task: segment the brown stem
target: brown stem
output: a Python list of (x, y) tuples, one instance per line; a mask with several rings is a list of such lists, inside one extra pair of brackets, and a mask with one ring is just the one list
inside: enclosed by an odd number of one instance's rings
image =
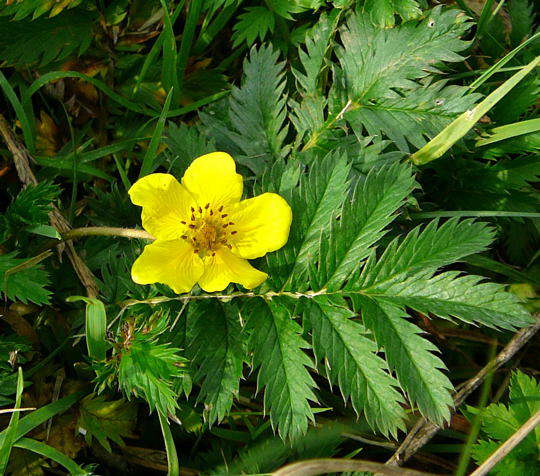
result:
[(484, 476), (516, 446), (533, 430), (540, 424), (540, 410), (528, 420), (509, 438), (474, 471), (469, 476)]
[(381, 463), (364, 460), (342, 459), (334, 459), (329, 458), (325, 459), (315, 459), (298, 462), (290, 464), (272, 473), (272, 476), (312, 476), (337, 472), (360, 471), (365, 471), (388, 476), (434, 476), (434, 474), (403, 468), (397, 468), (385, 465)]
[[(454, 396), (454, 404), (455, 408), (459, 407), (474, 390), (479, 387), (488, 374), (498, 369), (515, 355), (535, 334), (540, 328), (540, 322), (539, 315), (535, 315), (536, 320), (535, 324), (522, 329), (516, 333), (510, 341), (496, 357), (484, 367), (472, 378), (466, 382)], [(420, 418), (399, 447), (386, 464), (391, 465), (398, 466), (404, 463), (432, 438), (442, 427), (428, 421), (422, 417)]]
[[(14, 164), (21, 182), (26, 185), (32, 184), (36, 185), (38, 182), (30, 166), (32, 159), (25, 147), (19, 142), (9, 126), (4, 116), (0, 112), (0, 133), (9, 151), (12, 153)], [(85, 288), (89, 297), (95, 297), (100, 293), (95, 278), (90, 270), (77, 253), (71, 242), (67, 242), (65, 245), (68, 257), (79, 279)], [(51, 224), (61, 235), (68, 232), (71, 227), (65, 218), (57, 207), (53, 205), (53, 209), (49, 215)]]

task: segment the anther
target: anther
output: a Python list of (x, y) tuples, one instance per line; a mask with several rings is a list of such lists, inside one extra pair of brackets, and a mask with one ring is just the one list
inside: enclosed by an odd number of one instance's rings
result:
[(187, 225), (187, 222), (182, 220), (181, 223), (185, 225), (186, 223)]
[(202, 213), (202, 209), (199, 205), (198, 209), (199, 213)]
[(236, 229), (235, 231), (231, 231), (231, 235), (233, 235), (237, 233)]
[(212, 254), (212, 256), (213, 258), (216, 254), (214, 251)]
[(228, 214), (223, 214), (222, 213), (221, 218), (224, 218), (228, 216)]
[(195, 227), (195, 225), (191, 224), (190, 223), (189, 228), (194, 229)]
[(190, 220), (191, 218), (191, 221), (195, 221), (195, 217), (192, 213)]
[(230, 244), (226, 244), (226, 245), (228, 249), (232, 249), (232, 246)]
[(223, 205), (219, 207), (218, 211), (221, 212), (223, 209)]
[(205, 209), (208, 209), (210, 205), (210, 203), (208, 203), (205, 205)]
[(186, 239), (188, 238), (187, 235), (182, 235), (181, 238), (185, 240)]
[(213, 210), (210, 210), (210, 215), (213, 215)]
[(233, 223), (232, 221), (227, 224), (229, 225), (234, 225), (234, 221)]
[(196, 211), (195, 210), (194, 207), (192, 207), (190, 208), (192, 213)]
[(194, 251), (195, 254), (198, 254), (199, 252), (198, 248), (197, 250), (196, 248)]
[(224, 223), (223, 228), (227, 228), (229, 226), (228, 222), (227, 224), (225, 224)]

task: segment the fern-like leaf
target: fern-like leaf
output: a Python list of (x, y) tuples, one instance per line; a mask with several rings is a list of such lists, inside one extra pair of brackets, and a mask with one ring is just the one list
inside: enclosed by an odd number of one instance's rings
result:
[(319, 256), (319, 268), (315, 275), (317, 280), (316, 289), (325, 288), (332, 290), (339, 289), (352, 272), (359, 268), (364, 259), (370, 254), (371, 247), (383, 236), (385, 227), (389, 225), (394, 218), (396, 211), (411, 192), (415, 184), (410, 167), (399, 164), (390, 166), (372, 170), (364, 181), (358, 185), (352, 198), (346, 201), (342, 211), (339, 223), (335, 224), (331, 232), (330, 240), (322, 240)]
[(400, 385), (389, 375), (385, 361), (376, 354), (377, 348), (373, 340), (366, 336), (366, 330), (361, 324), (350, 319), (354, 314), (348, 308), (346, 303), (338, 298), (329, 298), (325, 296), (319, 296), (306, 302), (303, 313), (312, 330), (314, 350), (318, 360), (324, 359), (329, 380), (339, 387), (345, 399), (350, 399), (354, 409), (359, 414), (362, 410), (366, 419), (373, 428), (385, 434), (389, 433), (395, 436), (398, 429), (404, 429), (405, 412), (401, 405), (403, 398), (396, 388)]
[(420, 16), (421, 10), (416, 0), (366, 0), (364, 6), (364, 11), (368, 12), (374, 24), (384, 28), (393, 27), (395, 24), (395, 16), (399, 15), (404, 21), (411, 20)]
[(437, 347), (421, 336), (422, 330), (405, 319), (405, 312), (392, 305), (362, 296), (357, 295), (352, 298), (356, 307), (361, 310), (364, 324), (372, 331), (377, 342), (383, 349), (390, 368), (395, 371), (402, 388), (406, 391), (410, 400), (417, 405), (423, 415), (435, 422), (442, 423), (449, 420), (450, 415), (449, 408), (454, 404), (450, 392), (453, 387), (450, 381), (441, 370), (446, 368), (443, 362), (433, 353), (438, 351)]
[(245, 356), (238, 313), (235, 306), (225, 306), (215, 300), (207, 302), (192, 303), (189, 308), (187, 327), (187, 357), (192, 361), (192, 365), (195, 369), (193, 379), (201, 386), (198, 400), (204, 403), (205, 409), (205, 416), (210, 424), (221, 421), (231, 408), (234, 396), (238, 394), (239, 382), (242, 376), (242, 369)]
[(10, 65), (20, 66), (29, 65), (46, 65), (53, 61), (60, 61), (72, 54), (80, 55), (88, 48), (92, 40), (92, 29), (95, 17), (93, 13), (83, 10), (70, 10), (52, 18), (39, 18), (35, 20), (12, 21), (5, 17), (0, 17), (0, 59)]
[(264, 387), (264, 410), (269, 412), (273, 426), (278, 429), (280, 436), (293, 438), (306, 433), (309, 421), (314, 419), (309, 401), (318, 401), (312, 389), (315, 384), (307, 369), (314, 365), (302, 349), (310, 347), (301, 337), (301, 328), (290, 316), (290, 302), (288, 306), (282, 299), (277, 298), (270, 301), (257, 300), (250, 308), (247, 326), (250, 333), (249, 347), (253, 354), (253, 362), (255, 367), (259, 368), (258, 377), (258, 388)]
[(273, 281), (276, 285), (298, 290), (305, 289), (308, 285), (306, 278), (319, 248), (321, 239), (326, 232), (333, 216), (337, 214), (348, 192), (348, 182), (349, 166), (344, 157), (329, 155), (324, 160), (314, 163), (308, 175), (304, 175), (301, 180), (300, 185), (291, 196), (287, 197), (292, 209), (294, 222), (287, 245), (276, 253), (271, 254), (267, 258)]

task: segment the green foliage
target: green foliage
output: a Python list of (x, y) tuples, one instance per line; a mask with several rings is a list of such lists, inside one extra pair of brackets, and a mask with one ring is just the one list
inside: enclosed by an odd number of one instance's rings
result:
[(7, 299), (22, 301), (24, 303), (32, 302), (36, 304), (48, 304), (50, 300), (51, 291), (46, 288), (50, 283), (48, 273), (42, 269), (40, 265), (33, 264), (29, 264), (27, 259), (16, 258), (16, 253), (9, 253), (0, 256), (0, 290)]
[(405, 21), (417, 18), (421, 13), (417, 0), (365, 0), (364, 11), (369, 12), (371, 19), (375, 25), (387, 28), (395, 26), (395, 15), (397, 15)]
[[(171, 475), (179, 465), (204, 474), (268, 474), (289, 461), (317, 457), (379, 458), (376, 446), (392, 447), (419, 414), (441, 425), (451, 416), (453, 387), (485, 365), (485, 343), (495, 338), (503, 346), (514, 331), (529, 324), (538, 304), (540, 231), (538, 225), (540, 165), (535, 104), (539, 82), (530, 60), (538, 54), (532, 3), (528, 0), (500, 2), (495, 16), (487, 6), (473, 29), (475, 15), (456, 8), (464, 2), (429, 9), (425, 0), (273, 0), (245, 2), (230, 0), (93, 2), (22, 0), (0, 6), (0, 90), (5, 96), (1, 129), (7, 148), (0, 148), (0, 289), (4, 300), (0, 357), (0, 403), (12, 406), (17, 387), (17, 365), (24, 367), (25, 389), (21, 405), (40, 408), (19, 421), (33, 439), (16, 434), (10, 458), (28, 461), (8, 468), (39, 475), (50, 460), (75, 473), (83, 471), (74, 460), (100, 458), (99, 474), (149, 471), (131, 466), (156, 465), (147, 455), (164, 444)], [(270, 277), (258, 288), (246, 290), (234, 284), (214, 295), (196, 287), (180, 297), (162, 283), (140, 286), (131, 278), (131, 266), (149, 240), (127, 238), (118, 228), (140, 228), (140, 209), (132, 205), (126, 192), (141, 172), (164, 172), (180, 179), (195, 157), (218, 150), (231, 153), (244, 180), (244, 198), (274, 191), (291, 205), (293, 221), (286, 245), (251, 263)], [(489, 404), (475, 457), (480, 462), (532, 414), (539, 389), (533, 380), (520, 374), (512, 376), (511, 405)], [(417, 153), (449, 126), (466, 133), (439, 161), (411, 167)], [(537, 431), (500, 464), (501, 472), (520, 475), (537, 457)], [(53, 202), (71, 227), (113, 227), (65, 244), (48, 219)], [(27, 146), (37, 186), (19, 187), (19, 141)], [(530, 370), (535, 366), (533, 345), (519, 353), (519, 364)], [(93, 378), (96, 394), (63, 397), (75, 388), (88, 389)], [(85, 296), (91, 307), (66, 305), (69, 296)], [(444, 437), (462, 444), (463, 436), (450, 431)], [(124, 446), (124, 439), (141, 436), (135, 445)], [(498, 389), (504, 372), (492, 376)], [(424, 449), (437, 454), (439, 445)], [(40, 458), (24, 459), (32, 451)]]
[(244, 42), (250, 47), (257, 39), (264, 40), (267, 34), (273, 32), (275, 25), (275, 17), (272, 11), (262, 6), (247, 7), (244, 12), (238, 18), (238, 20), (234, 27), (233, 42), (234, 46), (237, 46)]
[(42, 182), (37, 185), (30, 185), (23, 189), (12, 202), (0, 217), (0, 241), (4, 241), (11, 236), (15, 236), (25, 229), (27, 230), (49, 222), (48, 214), (52, 209), (52, 202), (57, 199), (60, 192), (58, 186), (47, 182)]
[(109, 453), (112, 450), (108, 439), (121, 446), (124, 446), (123, 437), (133, 437), (133, 430), (136, 420), (137, 408), (133, 403), (129, 403), (123, 400), (108, 400), (101, 396), (96, 396), (90, 395), (82, 400), (80, 407), (80, 414), (77, 424), (85, 433), (85, 439), (89, 445), (94, 437)]
[(375, 343), (369, 337), (363, 325), (352, 320), (354, 314), (349, 310), (346, 302), (338, 298), (321, 296), (305, 303), (303, 314), (312, 330), (314, 351), (319, 361), (325, 361), (325, 369), (329, 379), (333, 384), (338, 385), (344, 398), (350, 400), (357, 413), (364, 412), (364, 416), (371, 426), (384, 434), (390, 433), (395, 436), (398, 429), (404, 429), (405, 412), (401, 406), (404, 397), (395, 389), (400, 386), (389, 373), (385, 362), (377, 353), (378, 349)]
[(283, 63), (277, 63), (278, 53), (274, 52), (271, 47), (261, 47), (257, 50), (254, 46), (250, 53), (249, 59), (244, 62), (243, 79), (241, 86), (233, 89), (230, 97), (227, 122), (230, 122), (230, 129), (227, 129), (227, 123), (208, 114), (202, 115), (203, 123), (215, 138), (217, 143), (228, 142), (243, 156), (245, 164), (257, 173), (262, 172), (264, 165), (271, 162), (284, 155), (283, 142), (287, 133), (287, 128), (284, 124), (286, 113), (286, 97), (283, 93), (285, 86), (283, 71)]
[(306, 433), (309, 420), (315, 420), (309, 401), (316, 402), (317, 398), (313, 391), (315, 384), (307, 369), (313, 367), (313, 363), (303, 350), (309, 348), (309, 344), (301, 338), (301, 329), (291, 317), (288, 302), (280, 298), (265, 302), (257, 300), (249, 310), (249, 318), (247, 325), (250, 336), (248, 346), (253, 355), (253, 366), (259, 369), (257, 382), (258, 388), (264, 388), (264, 409), (269, 412), (273, 423), (281, 436), (294, 438)]
[[(469, 408), (470, 413), (480, 411), (482, 436), (485, 437), (473, 446), (473, 456), (478, 465), (484, 461), (504, 442), (510, 437), (530, 418), (540, 410), (540, 385), (535, 379), (517, 370), (513, 375), (510, 382), (509, 401), (508, 407), (501, 403), (492, 403), (482, 410)], [(523, 474), (537, 474), (540, 470), (540, 464), (538, 460), (540, 444), (540, 429), (536, 428), (491, 470), (494, 475)]]
[(4, 61), (10, 65), (31, 65), (44, 66), (53, 61), (60, 61), (73, 54), (80, 55), (86, 51), (92, 41), (92, 31), (95, 15), (84, 10), (70, 10), (52, 18), (40, 18), (31, 21), (25, 20), (15, 22), (6, 17), (0, 17), (0, 60)]
[(189, 309), (187, 328), (187, 356), (191, 361), (194, 372), (193, 379), (195, 383), (200, 383), (199, 401), (204, 402), (206, 419), (210, 424), (221, 421), (229, 411), (232, 405), (233, 397), (238, 395), (239, 387), (245, 355), (244, 343), (242, 339), (238, 310), (233, 306), (225, 306), (217, 302), (195, 303)]

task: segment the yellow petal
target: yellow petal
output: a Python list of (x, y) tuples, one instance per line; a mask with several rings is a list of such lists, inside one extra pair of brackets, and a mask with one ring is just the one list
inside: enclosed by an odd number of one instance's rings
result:
[(133, 264), (131, 272), (133, 281), (139, 284), (163, 283), (170, 287), (177, 293), (189, 292), (204, 272), (204, 266), (203, 262), (190, 245), (183, 240), (172, 240), (168, 241), (156, 240), (155, 242), (146, 246), (143, 252)]
[(179, 238), (184, 227), (180, 222), (190, 217), (190, 207), (196, 203), (189, 193), (173, 176), (168, 174), (157, 173), (148, 175), (140, 179), (130, 188), (129, 193), (132, 202), (136, 205), (142, 206), (142, 222), (144, 229), (157, 238), (168, 240)]
[(240, 284), (247, 289), (251, 289), (259, 285), (267, 279), (268, 275), (252, 267), (247, 260), (238, 257), (226, 248), (220, 248), (213, 257), (209, 256), (204, 259), (205, 267), (204, 273), (198, 282), (201, 288), (207, 292), (222, 291), (232, 282)]
[(231, 219), (234, 223), (234, 228), (237, 232), (232, 240), (235, 254), (247, 259), (251, 259), (263, 256), (267, 253), (281, 248), (287, 241), (292, 218), (292, 211), (287, 202), (279, 195), (272, 193), (265, 193), (256, 197), (240, 202), (230, 212)]
[(185, 172), (182, 183), (195, 198), (199, 206), (203, 206), (209, 202), (212, 206), (227, 205), (237, 202), (241, 199), (243, 189), (242, 176), (236, 173), (236, 166), (234, 161), (230, 155), (222, 152), (215, 152), (200, 157), (194, 160)]

